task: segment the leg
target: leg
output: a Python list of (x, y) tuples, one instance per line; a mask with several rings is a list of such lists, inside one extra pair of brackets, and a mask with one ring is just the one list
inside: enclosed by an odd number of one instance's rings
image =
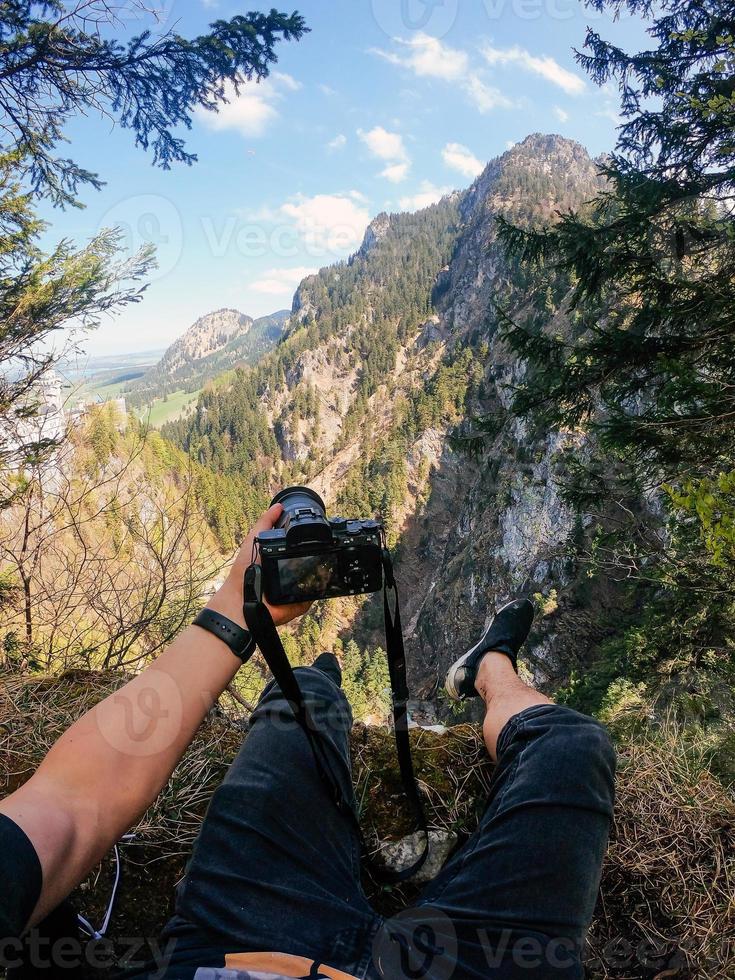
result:
[[(313, 957), (338, 956), (363, 943), (377, 920), (359, 884), (359, 843), (351, 826), (331, 802), (315, 768), (311, 747), (277, 686), (271, 683), (265, 690), (251, 719), (250, 731), (227, 776), (213, 797), (176, 902), (176, 915), (166, 932), (188, 942), (194, 932), (232, 951), (278, 951)], [(295, 670), (316, 725), (327, 737), (334, 765), (351, 794), (348, 736), (352, 721), (350, 709), (339, 685), (339, 668), (333, 655), (321, 655), (317, 666)]]
[(491, 653), (482, 660), (475, 685), (487, 704), (484, 733), (489, 752), (498, 762), (489, 804), (476, 834), (447, 864), (414, 907), (383, 928), (374, 947), (385, 962), (376, 975), (442, 980), (452, 977), (473, 978), (575, 980), (583, 976), (579, 953), (593, 912), (612, 813), (615, 759), (608, 736), (598, 722), (552, 702), (520, 682), (506, 656)]

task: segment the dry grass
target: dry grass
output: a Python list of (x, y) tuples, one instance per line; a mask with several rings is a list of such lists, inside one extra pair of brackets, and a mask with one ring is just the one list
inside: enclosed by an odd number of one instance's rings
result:
[[(601, 895), (589, 942), (589, 976), (601, 980), (650, 980), (664, 977), (722, 979), (735, 977), (735, 803), (677, 731), (671, 728), (623, 745), (620, 757), (616, 824), (604, 872)], [(112, 929), (124, 934), (153, 933), (169, 915), (171, 889), (180, 876), (210, 796), (240, 744), (244, 733), (240, 706), (230, 700), (225, 711), (213, 711), (159, 799), (136, 828), (137, 841), (125, 848), (126, 873)], [(121, 675), (72, 673), (61, 679), (9, 680), (0, 691), (0, 772), (6, 793), (28, 778), (51, 744), (76, 717), (126, 680)], [(443, 736), (424, 731), (412, 733), (417, 774), (429, 800), (430, 823), (435, 827), (463, 832), (472, 829), (482, 808), (491, 775), (477, 728), (462, 724)], [(372, 842), (399, 837), (412, 829), (403, 804), (391, 736), (382, 730), (355, 726), (352, 742), (355, 776), (363, 823)], [(110, 873), (109, 863), (87, 882), (80, 897), (85, 911), (94, 917), (107, 898)], [(411, 897), (410, 889), (372, 892), (385, 912)]]
[(600, 899), (590, 939), (594, 977), (699, 977), (716, 980), (735, 977), (735, 801), (706, 769), (695, 745), (683, 738), (674, 726), (666, 726), (651, 736), (628, 743), (620, 754), (616, 821), (604, 871)]

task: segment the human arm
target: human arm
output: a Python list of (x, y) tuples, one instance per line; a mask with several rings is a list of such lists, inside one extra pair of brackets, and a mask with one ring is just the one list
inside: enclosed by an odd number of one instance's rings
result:
[[(21, 788), (0, 802), (0, 812), (16, 823), (27, 836), (40, 859), (44, 886), (30, 922), (38, 922), (64, 899), (156, 798), (191, 741), (209, 709), (235, 675), (241, 662), (218, 637), (194, 625), (183, 631), (158, 658), (141, 673), (80, 718), (56, 742), (34, 775)], [(207, 605), (245, 627), (242, 610), (242, 585), (244, 570), (251, 561), (254, 535), (273, 526), (282, 509), (278, 504), (263, 515), (244, 542), (226, 580)], [(309, 603), (271, 609), (278, 626), (306, 611)]]

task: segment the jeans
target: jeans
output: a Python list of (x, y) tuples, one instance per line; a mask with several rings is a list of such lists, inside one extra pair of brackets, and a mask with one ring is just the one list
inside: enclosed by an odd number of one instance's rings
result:
[[(449, 861), (412, 907), (385, 921), (371, 908), (359, 881), (359, 841), (352, 825), (333, 805), (316, 770), (310, 747), (277, 686), (271, 681), (252, 715), (250, 732), (224, 780), (213, 797), (163, 939), (176, 941), (182, 963), (205, 963), (200, 950), (247, 951), (276, 950), (309, 957), (360, 978), (400, 980), (447, 980), (454, 978), (535, 978), (568, 980), (584, 977), (581, 948), (593, 912), (613, 808), (615, 755), (602, 725), (568, 708), (546, 704), (526, 709), (508, 721), (498, 741), (498, 762), (486, 810), (474, 835)], [(340, 685), (339, 667), (331, 654), (323, 654), (314, 666), (295, 670), (313, 717), (326, 738), (332, 762), (349, 794), (351, 787), (348, 735), (353, 718)]]

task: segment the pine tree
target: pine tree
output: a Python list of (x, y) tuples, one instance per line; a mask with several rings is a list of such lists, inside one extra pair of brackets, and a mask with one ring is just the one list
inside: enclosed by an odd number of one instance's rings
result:
[[(556, 226), (535, 232), (505, 225), (502, 234), (510, 251), (535, 264), (550, 263), (577, 282), (566, 304), (577, 320), (571, 336), (555, 336), (526, 324), (511, 325), (508, 333), (515, 350), (530, 361), (533, 371), (516, 396), (515, 409), (522, 414), (533, 413), (544, 426), (586, 426), (603, 448), (623, 461), (618, 478), (642, 473), (659, 485), (680, 475), (707, 475), (715, 468), (729, 465), (735, 451), (735, 343), (735, 222), (730, 205), (735, 188), (735, 43), (732, 3), (669, 0), (660, 7), (649, 31), (656, 47), (630, 56), (590, 30), (580, 62), (599, 84), (619, 81), (623, 119), (616, 151), (602, 167), (609, 188), (584, 212), (564, 214)], [(654, 6), (643, 0), (594, 0), (593, 6), (653, 16)]]
[(53, 364), (56, 356), (49, 340), (71, 324), (88, 329), (97, 325), (102, 315), (139, 300), (142, 294), (138, 283), (153, 266), (153, 254), (147, 247), (127, 261), (119, 257), (120, 236), (114, 231), (103, 232), (82, 249), (74, 249), (69, 242), (63, 242), (50, 254), (44, 255), (36, 243), (45, 226), (32, 211), (30, 194), (24, 193), (16, 178), (20, 156), (18, 151), (0, 155), (0, 362), (13, 368), (0, 374), (0, 465), (12, 462), (15, 466), (37, 461), (54, 448), (54, 440), (39, 427), (27, 424), (37, 411), (36, 383)]
[[(22, 423), (35, 414), (34, 385), (56, 359), (46, 341), (66, 327), (94, 328), (102, 315), (141, 298), (139, 283), (153, 266), (153, 254), (147, 248), (128, 260), (121, 258), (122, 237), (113, 230), (104, 232), (78, 251), (65, 241), (47, 256), (39, 250), (38, 239), (45, 226), (33, 213), (31, 195), (48, 197), (55, 206), (78, 205), (77, 192), (81, 186), (101, 187), (101, 178), (55, 152), (68, 123), (76, 116), (101, 111), (132, 131), (137, 145), (152, 150), (154, 163), (168, 169), (174, 162), (193, 163), (196, 159), (175, 130), (190, 126), (193, 109), (215, 111), (245, 80), (265, 78), (274, 59), (277, 40), (300, 38), (306, 29), (299, 14), (255, 13), (214, 22), (208, 33), (190, 40), (173, 32), (157, 35), (147, 30), (124, 44), (105, 37), (104, 28), (114, 22), (116, 13), (104, 0), (64, 3), (59, 0), (11, 0), (0, 7), (0, 116), (3, 120), (0, 147), (0, 360), (13, 368), (0, 376), (0, 418), (3, 447), (14, 443), (13, 462), (35, 461), (52, 447), (48, 438), (36, 437)], [(8, 451), (0, 448), (0, 464), (8, 460)], [(133, 0), (143, 13), (146, 5)]]
[[(174, 162), (193, 163), (196, 159), (175, 129), (191, 125), (193, 108), (215, 111), (245, 80), (265, 77), (274, 60), (277, 40), (299, 39), (307, 28), (298, 13), (251, 13), (211, 23), (209, 33), (189, 39), (172, 31), (156, 35), (148, 29), (125, 43), (105, 37), (104, 27), (115, 23), (116, 12), (103, 0), (65, 3), (60, 0), (10, 0), (0, 8), (0, 109), (6, 151), (18, 151), (22, 168), (33, 189), (51, 198), (57, 204), (73, 204), (80, 185), (102, 186), (99, 177), (70, 160), (55, 156), (55, 147), (63, 140), (65, 125), (76, 115), (106, 112), (124, 128), (132, 130), (138, 146), (152, 150), (155, 164), (168, 168)], [(147, 15), (144, 0), (132, 0), (132, 5)]]

